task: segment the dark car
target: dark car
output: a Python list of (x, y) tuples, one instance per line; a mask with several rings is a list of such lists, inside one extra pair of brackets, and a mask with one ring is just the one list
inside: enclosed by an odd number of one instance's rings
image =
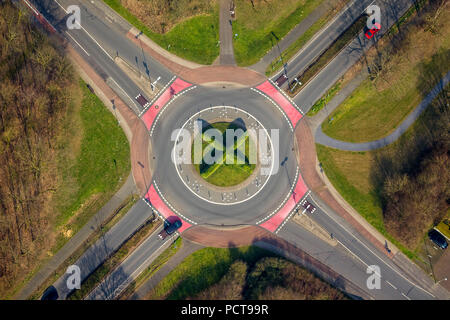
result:
[(180, 220), (177, 220), (167, 226), (160, 232), (158, 236), (162, 239), (164, 240), (167, 236), (172, 234), (181, 227), (182, 223)]
[(148, 100), (141, 94), (138, 94), (135, 98), (138, 103), (144, 108), (148, 108), (147, 107), (149, 104)]
[(41, 300), (57, 300), (59, 296), (55, 287), (53, 286), (49, 286), (44, 292), (41, 298)]
[(286, 75), (284, 73), (280, 75), (275, 81), (279, 88), (280, 87), (288, 80), (286, 79), (288, 79)]
[(316, 208), (309, 202), (305, 200), (302, 204), (302, 205), (308, 212), (313, 213), (315, 212)]
[(429, 231), (428, 235), (431, 241), (436, 244), (436, 245), (442, 249), (446, 249), (448, 246), (448, 244), (444, 236), (436, 230), (435, 229), (431, 229), (433, 230)]

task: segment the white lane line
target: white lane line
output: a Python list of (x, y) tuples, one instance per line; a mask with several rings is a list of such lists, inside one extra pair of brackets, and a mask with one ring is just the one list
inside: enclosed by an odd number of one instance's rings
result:
[[(354, 0), (350, 3), (349, 3), (343, 8), (341, 10), (335, 17), (324, 26), (322, 27), (320, 31), (313, 36), (292, 58), (291, 57), (287, 63), (287, 64), (291, 64), (294, 60), (306, 50), (307, 50), (310, 45), (326, 31), (335, 23), (337, 19), (349, 10), (349, 8), (353, 6), (357, 0)], [(280, 75), (283, 70), (283, 67), (280, 67), (277, 72), (272, 78), (273, 79), (274, 79)], [(367, 8), (363, 10), (365, 11)]]
[[(169, 244), (169, 246), (174, 242), (173, 238), (176, 236), (178, 237), (180, 233), (176, 232), (167, 240), (163, 242), (155, 251), (151, 253), (149, 257), (133, 271), (133, 273), (128, 276), (112, 293), (106, 292), (106, 300), (114, 299), (121, 294), (123, 290), (127, 288), (132, 280), (136, 279), (137, 276), (150, 264), (149, 260), (151, 260), (158, 251), (166, 245)], [(89, 300), (97, 296), (92, 296), (97, 290), (101, 290), (103, 285), (114, 272), (117, 272), (122, 265), (126, 263), (129, 258), (134, 254), (132, 252), (115, 270), (96, 287), (92, 290), (90, 294), (84, 300)], [(134, 250), (134, 252), (139, 249), (139, 247)]]
[(117, 87), (122, 90), (125, 95), (130, 99), (133, 104), (132, 104), (136, 109), (136, 113), (140, 112), (139, 111), (135, 105), (134, 106), (134, 101), (126, 92), (112, 77), (109, 77), (110, 80), (114, 82)]
[[(100, 48), (110, 59), (114, 61), (113, 57), (104, 49), (84, 27), (77, 21), (74, 22), (80, 26), (80, 27)], [(56, 0), (54, 0), (65, 13), (68, 14), (69, 12)]]
[(192, 86), (180, 92), (173, 97), (169, 102), (164, 105), (163, 109), (158, 112), (158, 113), (155, 120), (152, 124), (151, 130), (150, 132), (150, 136), (153, 136), (153, 132), (158, 121), (162, 114), (172, 102), (180, 96), (188, 92), (189, 91), (194, 89), (198, 87), (196, 86)]
[(411, 300), (409, 297), (402, 292), (402, 294), (401, 292), (402, 296), (404, 296), (407, 300)]
[[(297, 211), (298, 211), (299, 207), (301, 207), (303, 201), (308, 197), (311, 192), (311, 190), (309, 190), (296, 205), (295, 205), (290, 214), (277, 229), (275, 232), (276, 235), (284, 226)], [(307, 209), (305, 208), (302, 212), (301, 214), (305, 214), (305, 213)]]
[(173, 211), (184, 219), (188, 221), (194, 225), (197, 225), (197, 223), (190, 219), (186, 217), (174, 208), (165, 198), (159, 188), (155, 180), (153, 183), (156, 189), (160, 196), (163, 200)]
[(91, 56), (90, 55), (79, 43), (71, 34), (66, 31), (65, 32), (79, 47), (85, 52), (87, 56)]
[(159, 219), (160, 218), (163, 222), (165, 221), (164, 217), (160, 214), (158, 210), (155, 209), (157, 208), (154, 208), (149, 204), (145, 198), (145, 197), (141, 199), (146, 203), (146, 205), (153, 211), (151, 212), (156, 212)]
[[(358, 256), (354, 253), (346, 246), (340, 241), (335, 237), (334, 237), (337, 242), (343, 247), (352, 255), (364, 265), (367, 267), (370, 265), (368, 264), (364, 261)], [(381, 275), (380, 276), (381, 278)]]
[(282, 114), (288, 123), (289, 127), (290, 127), (291, 131), (294, 131), (291, 123), (286, 114), (277, 103), (274, 102), (270, 96), (269, 98), (269, 96), (258, 89), (253, 88), (249, 88), (253, 91), (256, 92), (264, 97), (270, 101)]
[(23, 0), (26, 4), (36, 15), (40, 15), (38, 11), (35, 10), (33, 6), (31, 6), (31, 5), (27, 0)]
[(294, 179), (295, 183), (292, 184), (289, 191), (286, 196), (282, 202), (272, 213), (267, 216), (256, 222), (256, 226), (257, 225), (261, 223), (266, 220), (267, 220), (280, 210), (280, 208), (284, 205), (291, 195), (294, 188), (296, 186), (298, 174), (299, 174), (299, 167), (297, 166), (296, 170), (296, 174)]
[[(435, 296), (426, 290), (419, 286), (414, 283), (404, 276), (398, 271), (393, 267), (386, 262), (381, 258), (374, 252), (369, 248), (351, 232), (348, 229), (338, 222), (330, 215), (314, 200), (312, 196), (311, 197), (311, 198), (317, 206), (318, 207), (330, 218), (338, 225), (350, 235), (358, 242), (376, 257), (392, 270), (409, 283), (414, 286), (433, 297), (435, 297)], [(347, 248), (352, 254), (356, 256), (354, 253)], [(359, 257), (357, 258), (362, 261)]]
[[(257, 195), (266, 185), (270, 179), (275, 165), (274, 157), (272, 151), (271, 153), (270, 159), (272, 159), (270, 171), (267, 175), (268, 177), (261, 186), (256, 192), (244, 199), (230, 203), (222, 202), (218, 202), (211, 200), (207, 199), (199, 193), (195, 192), (189, 185), (189, 181), (185, 181), (181, 176), (179, 166), (175, 165), (176, 170), (179, 177), (187, 189), (193, 194), (204, 201), (217, 205), (228, 206), (239, 204), (247, 201), (251, 199)], [(271, 151), (275, 150), (272, 139), (268, 133), (267, 129), (252, 115), (246, 111), (242, 109), (236, 107), (226, 106), (216, 106), (210, 107), (197, 112), (190, 117), (185, 122), (182, 126), (184, 129), (188, 124), (188, 123), (193, 121), (199, 114), (217, 109), (227, 108), (231, 108), (245, 114), (253, 119), (264, 131), (267, 137), (270, 142), (270, 149)], [(181, 129), (174, 141), (174, 143), (171, 154), (171, 158), (174, 165), (176, 162), (174, 158), (176, 153), (172, 151), (176, 148), (176, 141), (178, 141), (181, 134)], [(254, 181), (260, 177), (262, 178), (262, 174), (252, 180)], [(286, 200), (289, 195), (288, 193)]]
[(171, 79), (158, 93), (148, 104), (147, 107), (146, 107), (139, 113), (138, 117), (141, 117), (143, 113), (145, 113), (146, 112), (148, 108), (150, 108), (159, 97), (166, 91), (167, 87), (173, 83), (176, 77), (177, 76), (173, 76)]
[(289, 101), (297, 110), (298, 111), (303, 115), (304, 115), (304, 113), (292, 99), (273, 81), (270, 79), (268, 79), (269, 82)]
[(385, 280), (386, 282), (387, 283), (393, 288), (396, 290), (398, 289), (391, 283), (387, 280)]

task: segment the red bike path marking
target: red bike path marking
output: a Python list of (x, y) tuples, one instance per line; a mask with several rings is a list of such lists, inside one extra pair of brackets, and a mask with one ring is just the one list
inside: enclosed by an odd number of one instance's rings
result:
[(297, 110), (287, 98), (274, 86), (268, 81), (266, 81), (255, 88), (259, 90), (264, 93), (268, 96), (276, 103), (281, 107), (289, 119), (293, 127), (295, 127), (297, 123), (302, 117), (301, 113)]
[(276, 214), (266, 221), (260, 224), (259, 226), (271, 232), (275, 232), (275, 231), (288, 216), (290, 212), (294, 209), (297, 204), (307, 192), (308, 188), (305, 184), (301, 175), (299, 175), (296, 186), (288, 200), (280, 210)]
[(176, 78), (176, 79), (157, 99), (148, 109), (141, 118), (144, 122), (149, 131), (155, 119), (158, 114), (163, 108), (171, 99), (175, 95), (180, 92), (189, 87), (193, 85), (192, 84), (182, 80), (180, 78)]
[(165, 203), (161, 198), (155, 188), (153, 183), (150, 188), (145, 197), (146, 200), (169, 222), (172, 223), (176, 220), (182, 220), (182, 225), (177, 231), (180, 233), (192, 226), (191, 224), (187, 222), (172, 211)]

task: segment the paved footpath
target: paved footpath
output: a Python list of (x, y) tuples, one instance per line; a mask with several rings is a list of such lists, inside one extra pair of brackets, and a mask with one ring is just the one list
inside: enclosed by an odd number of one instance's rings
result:
[(320, 125), (333, 110), (336, 109), (345, 98), (350, 95), (360, 82), (362, 82), (362, 77), (355, 78), (353, 82), (349, 83), (338, 96), (334, 97), (326, 107), (321, 110), (318, 114), (311, 118), (312, 123), (315, 128), (315, 141), (323, 145), (342, 150), (353, 151), (369, 151), (384, 147), (396, 141), (403, 133), (407, 131), (410, 127), (430, 104), (439, 93), (443, 90), (450, 80), (450, 70), (441, 80), (421, 102), (391, 134), (381, 139), (363, 143), (352, 143), (338, 140), (330, 137), (323, 133)]
[(220, 47), (220, 65), (236, 65), (234, 54), (233, 45), (233, 37), (232, 22), (230, 12), (230, 0), (220, 0), (220, 25), (219, 29)]

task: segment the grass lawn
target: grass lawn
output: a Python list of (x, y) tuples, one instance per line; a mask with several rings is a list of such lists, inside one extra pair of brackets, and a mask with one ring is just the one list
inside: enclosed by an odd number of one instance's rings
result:
[(251, 246), (236, 248), (206, 248), (196, 251), (185, 259), (164, 278), (152, 291), (149, 296), (150, 299), (182, 299), (195, 296), (212, 285), (218, 282), (227, 272), (231, 264), (238, 259), (248, 263), (250, 267), (262, 257), (270, 257), (275, 255), (265, 250)]
[(294, 27), (310, 14), (323, 0), (281, 0), (259, 1), (253, 1), (254, 7), (252, 6), (252, 2), (247, 0), (235, 0), (236, 10), (236, 19), (233, 23), (233, 34), (238, 34), (233, 40), (235, 58), (238, 65), (243, 66), (251, 65), (259, 61), (272, 47), (276, 45), (276, 39), (271, 32), (275, 34), (277, 38), (281, 39)]
[(307, 116), (311, 117), (315, 115), (326, 105), (330, 102), (339, 91), (341, 87), (341, 81), (339, 81), (330, 89), (329, 89), (327, 93), (311, 107), (312, 108), (308, 111)]
[(393, 243), (404, 253), (412, 259), (416, 254), (407, 249), (391, 236), (387, 232), (384, 225), (382, 208), (380, 200), (374, 189), (371, 179), (372, 167), (374, 164), (374, 152), (358, 152), (342, 151), (316, 144), (318, 158), (326, 174), (330, 181), (343, 198), (365, 219), (382, 234), (388, 238)]
[[(407, 23), (402, 30), (406, 38), (401, 44), (400, 52), (387, 55), (388, 60), (383, 65), (382, 70), (374, 81), (367, 79), (329, 116), (334, 119), (330, 122), (326, 121), (322, 125), (323, 132), (336, 139), (352, 142), (366, 142), (382, 138), (393, 132), (398, 126), (420, 102), (434, 84), (429, 83), (431, 79), (424, 79), (424, 64), (428, 70), (432, 69), (437, 79), (442, 78), (448, 71), (448, 61), (450, 46), (450, 23), (445, 14), (449, 12), (448, 6), (444, 13), (435, 19), (438, 32), (430, 32), (426, 26), (417, 26)], [(388, 39), (382, 39), (380, 53), (386, 44)], [(437, 57), (447, 57), (445, 62)], [(371, 59), (375, 57), (377, 53), (373, 50), (373, 55)]]
[(219, 9), (218, 4), (215, 5), (213, 11), (207, 14), (203, 14), (190, 17), (178, 23), (166, 33), (159, 33), (153, 31), (121, 4), (120, 0), (104, 0), (107, 4), (130, 23), (163, 48), (180, 57), (202, 64), (210, 64), (218, 57), (220, 50), (218, 45), (219, 37)]
[[(246, 180), (252, 173), (256, 165), (247, 163), (248, 161), (243, 164), (228, 164), (226, 163), (209, 165), (205, 163), (198, 164), (194, 164), (196, 171), (208, 182), (218, 186), (224, 187), (236, 185)], [(227, 145), (226, 136), (226, 129), (237, 129), (238, 127), (226, 122), (217, 122), (204, 129), (205, 131), (212, 128), (219, 130), (223, 135), (223, 141), (224, 145)], [(245, 140), (245, 155), (247, 161), (249, 158), (249, 136)], [(203, 140), (202, 144), (202, 152), (203, 154), (205, 149), (210, 143)], [(192, 147), (192, 159), (194, 163), (194, 147)], [(235, 162), (238, 160), (235, 154)]]
[(129, 146), (126, 136), (114, 117), (106, 108), (96, 95), (91, 93), (84, 82), (80, 80), (79, 84), (82, 99), (80, 108), (67, 117), (61, 137), (58, 142), (58, 166), (62, 176), (60, 185), (55, 194), (55, 206), (59, 214), (56, 220), (56, 227), (60, 229), (56, 246), (51, 251), (55, 252), (65, 244), (69, 238), (79, 230), (111, 197), (121, 186), (125, 181), (130, 171), (130, 161)]
[[(290, 60), (303, 46), (337, 14), (344, 6), (350, 0), (341, 0), (332, 8), (319, 19), (301, 36), (292, 43), (287, 49), (282, 52), (283, 61), (286, 62)], [(283, 66), (281, 60), (278, 58), (272, 62), (267, 68), (265, 73), (267, 77), (273, 74)]]

